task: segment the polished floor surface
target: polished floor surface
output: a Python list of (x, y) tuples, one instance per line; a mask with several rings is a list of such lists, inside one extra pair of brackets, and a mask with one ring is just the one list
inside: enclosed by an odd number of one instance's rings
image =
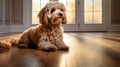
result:
[[(20, 49), (15, 47), (11, 49), (8, 51), (0, 52), (0, 67), (120, 67), (120, 33), (65, 33), (64, 36), (64, 40), (66, 44), (70, 47), (70, 50), (68, 51), (62, 51), (50, 52), (46, 52), (38, 50), (32, 49)], [(3, 40), (8, 39), (12, 37), (19, 37), (19, 35), (13, 34), (6, 34), (4, 35), (0, 35), (0, 40)]]

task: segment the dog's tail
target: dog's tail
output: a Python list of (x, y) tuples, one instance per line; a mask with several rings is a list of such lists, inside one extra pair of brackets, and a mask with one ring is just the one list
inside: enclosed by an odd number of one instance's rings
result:
[(11, 48), (13, 45), (13, 47), (17, 47), (18, 45), (18, 39), (17, 38), (13, 38), (9, 40), (6, 40), (0, 41), (0, 50), (7, 50)]

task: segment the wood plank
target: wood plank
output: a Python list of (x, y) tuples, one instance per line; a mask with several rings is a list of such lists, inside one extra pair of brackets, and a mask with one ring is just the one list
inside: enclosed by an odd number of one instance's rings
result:
[[(76, 46), (78, 45), (74, 45), (74, 49), (78, 49), (76, 50), (78, 51), (80, 52), (75, 52), (77, 51), (75, 50), (74, 51), (68, 59), (68, 65), (66, 66), (70, 67), (118, 67), (119, 65), (119, 61), (116, 61), (117, 60), (113, 59), (113, 55), (111, 59), (111, 56), (109, 56), (108, 52), (110, 51), (110, 50), (106, 52), (105, 47), (101, 46), (98, 41), (97, 43), (96, 41), (95, 43), (96, 39), (88, 38), (89, 37), (83, 34), (72, 34), (69, 36), (73, 36), (73, 38), (77, 38), (74, 43), (78, 42), (77, 43), (80, 45)], [(72, 61), (70, 64), (71, 57), (74, 55), (75, 56), (72, 60)], [(119, 60), (120, 60), (120, 58), (118, 59)], [(72, 52), (71, 50), (70, 52)], [(107, 53), (108, 55), (106, 55)], [(116, 57), (115, 55), (114, 57)], [(74, 54), (75, 53), (77, 54)], [(72, 63), (72, 66), (71, 65)]]

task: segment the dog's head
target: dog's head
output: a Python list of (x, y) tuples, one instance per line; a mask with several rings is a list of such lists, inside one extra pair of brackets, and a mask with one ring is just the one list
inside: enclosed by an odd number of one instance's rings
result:
[(66, 24), (67, 23), (65, 11), (65, 6), (61, 3), (57, 1), (49, 1), (51, 2), (47, 3), (45, 7), (41, 9), (41, 10), (38, 15), (39, 18), (39, 22), (44, 25), (55, 25)]

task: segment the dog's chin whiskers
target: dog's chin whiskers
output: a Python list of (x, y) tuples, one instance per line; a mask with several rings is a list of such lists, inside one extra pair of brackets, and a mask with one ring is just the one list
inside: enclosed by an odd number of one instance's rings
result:
[(64, 20), (63, 19), (62, 17), (57, 17), (59, 18), (54, 19), (54, 22), (60, 19)]

